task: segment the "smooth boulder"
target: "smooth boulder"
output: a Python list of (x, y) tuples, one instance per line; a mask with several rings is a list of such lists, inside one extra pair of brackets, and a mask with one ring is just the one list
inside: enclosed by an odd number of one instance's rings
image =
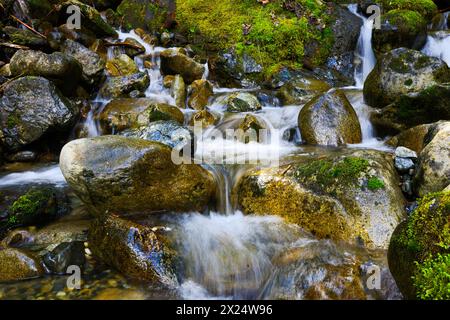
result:
[(316, 145), (338, 146), (340, 145), (360, 143), (362, 140), (362, 133), (358, 117), (355, 111), (343, 92), (339, 90), (335, 90), (316, 97), (306, 104), (302, 109), (299, 115), (298, 123), (302, 138), (307, 144)]
[(197, 165), (175, 165), (172, 160), (170, 148), (160, 143), (118, 136), (102, 136), (100, 137), (75, 140), (65, 145), (61, 152), (60, 165), (62, 172), (68, 183), (84, 203), (91, 207), (94, 212), (101, 213), (108, 211), (122, 214), (139, 212), (148, 213), (159, 211), (174, 211), (181, 212), (201, 210), (207, 205), (215, 189), (214, 180), (209, 172)]
[(161, 59), (161, 68), (162, 72), (166, 75), (175, 75), (180, 74), (183, 78), (186, 84), (190, 84), (194, 81), (202, 78), (205, 71), (205, 66), (188, 57), (185, 50), (181, 48), (173, 48), (162, 51), (160, 55)]

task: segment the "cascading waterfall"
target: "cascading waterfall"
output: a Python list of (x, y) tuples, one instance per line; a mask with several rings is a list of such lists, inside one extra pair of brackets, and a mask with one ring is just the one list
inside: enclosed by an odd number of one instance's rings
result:
[(440, 58), (446, 62), (450, 67), (450, 41), (449, 20), (450, 12), (445, 12), (447, 13), (442, 14), (442, 18), (440, 24), (436, 27), (437, 31), (430, 33), (427, 38), (427, 42), (425, 46), (422, 50), (422, 52), (430, 56)]
[(361, 28), (360, 36), (358, 40), (356, 55), (360, 60), (360, 64), (355, 69), (355, 80), (357, 88), (363, 88), (365, 80), (369, 74), (373, 69), (376, 63), (375, 55), (373, 51), (372, 44), (372, 34), (374, 23), (374, 21), (358, 13), (358, 4), (352, 4), (347, 8), (354, 14), (359, 17), (363, 20), (363, 24)]

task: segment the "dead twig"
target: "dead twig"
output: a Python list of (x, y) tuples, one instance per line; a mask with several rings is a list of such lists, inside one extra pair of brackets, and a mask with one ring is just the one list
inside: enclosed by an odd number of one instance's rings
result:
[(45, 39), (47, 39), (47, 37), (30, 26), (13, 15), (10, 15), (13, 19), (21, 24), (34, 33), (40, 36)]
[(16, 49), (21, 50), (29, 50), (30, 48), (26, 46), (19, 45), (11, 43), (4, 42), (0, 42), (0, 46)]

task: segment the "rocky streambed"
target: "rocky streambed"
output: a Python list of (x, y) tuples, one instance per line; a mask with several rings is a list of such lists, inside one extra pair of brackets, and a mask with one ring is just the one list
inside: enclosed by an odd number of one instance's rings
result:
[[(450, 59), (449, 17), (444, 4), (426, 0), (408, 5), (400, 1), (378, 1), (382, 9), (381, 26), (377, 30), (365, 10), (372, 1), (296, 2), (291, 1), (243, 2), (235, 7), (235, 18), (212, 31), (209, 10), (226, 17), (229, 1), (212, 9), (203, 1), (147, 3), (136, 1), (45, 1), (40, 4), (23, 0), (2, 2), (2, 30), (0, 78), (0, 299), (448, 299), (450, 234)], [(69, 29), (67, 7), (76, 5), (82, 14), (81, 29)]]

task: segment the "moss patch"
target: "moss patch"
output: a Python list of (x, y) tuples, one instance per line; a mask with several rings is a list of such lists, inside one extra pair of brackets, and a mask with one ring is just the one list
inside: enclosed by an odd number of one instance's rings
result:
[(417, 275), (413, 277), (413, 283), (417, 290), (417, 298), (424, 300), (450, 300), (450, 254), (443, 255), (439, 254), (435, 257), (429, 257), (422, 264), (417, 263)]
[(316, 57), (317, 63), (322, 63), (328, 55), (328, 51), (331, 47), (333, 42), (331, 30), (328, 26), (330, 17), (326, 14), (326, 7), (323, 3), (310, 0), (275, 0), (264, 6), (253, 0), (232, 0), (217, 2), (212, 2), (208, 0), (177, 0), (177, 19), (180, 31), (188, 35), (189, 40), (198, 48), (205, 51), (214, 51), (227, 50), (234, 47), (238, 54), (246, 53), (253, 57), (257, 62), (264, 67), (265, 72), (272, 72), (282, 65), (296, 67), (301, 66), (304, 57), (306, 44), (313, 41), (319, 42), (321, 51)]
[(437, 7), (432, 0), (413, 0), (415, 1), (407, 0), (380, 0), (376, 1), (381, 5), (386, 12), (392, 10), (409, 10), (417, 12), (427, 19), (431, 19), (437, 12)]
[(376, 177), (371, 177), (368, 181), (368, 186), (369, 190), (374, 191), (381, 189), (384, 189), (385, 185), (383, 181), (380, 179)]

